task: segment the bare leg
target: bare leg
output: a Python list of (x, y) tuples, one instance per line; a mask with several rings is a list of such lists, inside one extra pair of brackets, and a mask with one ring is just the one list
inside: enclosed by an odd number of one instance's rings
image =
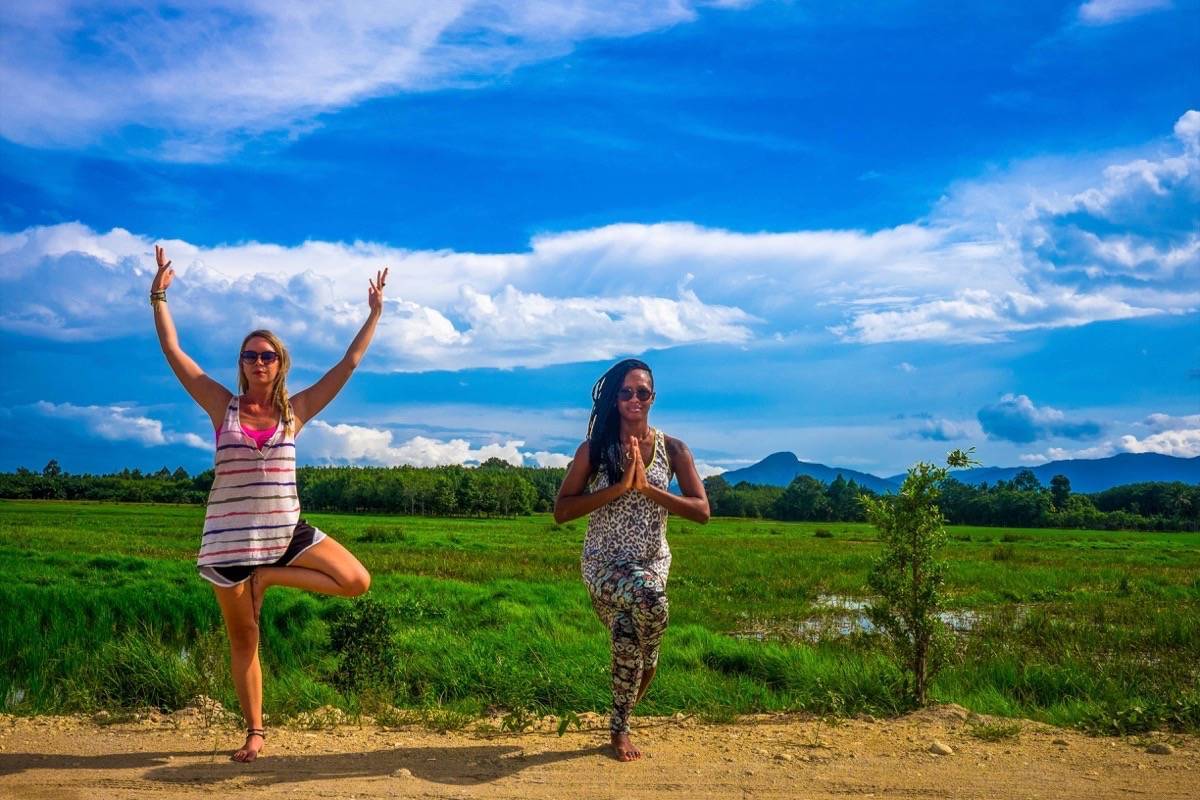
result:
[[(253, 614), (251, 595), (247, 581), (232, 587), (213, 587), (224, 619), (230, 642), (232, 675), (242, 712), (248, 728), (262, 729), (263, 725), (262, 710), (262, 677), (258, 654), (259, 630), (256, 618)], [(255, 735), (248, 735), (243, 746), (232, 755), (232, 761), (249, 762), (255, 760), (264, 743), (262, 737)]]
[(265, 590), (271, 586), (287, 586), (325, 594), (350, 597), (358, 596), (366, 592), (370, 585), (370, 574), (348, 550), (332, 538), (328, 536), (295, 559), (290, 565), (282, 567), (270, 566), (256, 568), (250, 580), (254, 618), (258, 619)]

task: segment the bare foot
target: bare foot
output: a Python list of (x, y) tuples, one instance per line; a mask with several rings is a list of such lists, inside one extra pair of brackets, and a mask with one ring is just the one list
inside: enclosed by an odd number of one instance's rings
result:
[(259, 621), (266, 587), (261, 585), (261, 574), (257, 568), (252, 572), (248, 582), (248, 587), (251, 595), (252, 609), (252, 617), (256, 623)]
[(628, 762), (640, 759), (642, 755), (641, 751), (632, 744), (628, 733), (620, 733), (611, 735), (611, 745), (613, 749), (614, 757), (619, 761), (624, 762)]
[(265, 734), (260, 730), (253, 730), (248, 731), (246, 739), (242, 747), (231, 756), (231, 760), (242, 763), (248, 763), (256, 760), (260, 751), (265, 743)]
[(641, 701), (648, 689), (650, 684), (654, 677), (656, 670), (656, 666), (643, 671), (641, 682), (635, 701), (635, 705)]

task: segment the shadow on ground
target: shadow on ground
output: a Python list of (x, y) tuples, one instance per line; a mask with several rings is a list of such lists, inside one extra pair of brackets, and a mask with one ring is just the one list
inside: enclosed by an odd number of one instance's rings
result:
[(215, 753), (210, 749), (204, 750), (148, 752), (121, 753), (98, 755), (44, 754), (32, 753), (0, 753), (0, 776), (16, 774), (33, 769), (63, 770), (78, 769), (90, 770), (97, 769), (110, 769), (117, 770), (155, 767), (162, 765), (167, 758), (210, 757)]
[[(214, 756), (210, 750), (114, 754), (91, 756), (28, 754), (0, 754), (0, 776), (32, 769), (61, 770), (117, 770), (146, 768), (142, 780), (181, 785), (205, 785), (237, 780), (239, 787), (263, 786), (333, 779), (391, 777), (399, 770), (407, 769), (413, 777), (442, 784), (477, 785), (507, 777), (525, 769), (592, 755), (605, 755), (608, 748), (596, 747), (526, 754), (520, 746), (483, 745), (462, 747), (412, 747), (350, 753), (295, 755), (267, 755), (250, 764), (233, 763), (223, 752)], [(168, 758), (186, 758), (186, 763), (163, 763)]]

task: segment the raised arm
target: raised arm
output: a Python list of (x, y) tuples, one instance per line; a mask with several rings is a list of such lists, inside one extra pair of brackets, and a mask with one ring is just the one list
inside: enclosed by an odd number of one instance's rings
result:
[(331, 402), (347, 382), (365, 354), (372, 339), (383, 308), (383, 292), (388, 272), (386, 268), (381, 272), (377, 272), (376, 280), (369, 280), (368, 300), (370, 309), (368, 317), (340, 361), (313, 385), (290, 398), (297, 431)]
[(652, 500), (667, 509), (669, 513), (681, 516), (691, 521), (703, 524), (710, 519), (710, 508), (704, 485), (697, 472), (691, 452), (682, 441), (666, 436), (666, 442), (669, 460), (683, 496), (678, 496), (643, 481), (637, 481), (635, 487)]
[[(578, 447), (574, 458), (570, 465), (555, 501), (554, 516), (556, 522), (561, 523), (583, 516), (621, 496), (632, 489), (636, 470), (632, 465), (626, 469), (621, 481), (594, 493), (587, 493), (586, 487), (590, 472), (589, 442), (585, 441)], [(630, 453), (639, 452), (634, 439)]]
[(151, 287), (151, 300), (156, 330), (161, 348), (172, 370), (189, 395), (200, 405), (209, 416), (215, 429), (220, 427), (227, 406), (232, 394), (223, 386), (205, 374), (196, 362), (182, 350), (166, 299), (166, 291), (173, 279), (174, 273), (162, 247), (156, 246), (157, 271)]

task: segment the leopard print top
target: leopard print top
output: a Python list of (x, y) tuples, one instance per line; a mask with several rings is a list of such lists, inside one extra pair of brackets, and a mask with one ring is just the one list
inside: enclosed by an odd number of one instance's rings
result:
[[(640, 493), (631, 491), (593, 511), (590, 515), (581, 559), (582, 573), (586, 580), (608, 565), (619, 562), (635, 562), (657, 573), (665, 582), (671, 563), (671, 554), (666, 538), (667, 510)], [(657, 429), (654, 433), (654, 448), (651, 462), (646, 469), (647, 482), (665, 491), (670, 486), (671, 472), (664, 434)], [(599, 491), (610, 485), (605, 471), (601, 468), (588, 484), (589, 493)]]

